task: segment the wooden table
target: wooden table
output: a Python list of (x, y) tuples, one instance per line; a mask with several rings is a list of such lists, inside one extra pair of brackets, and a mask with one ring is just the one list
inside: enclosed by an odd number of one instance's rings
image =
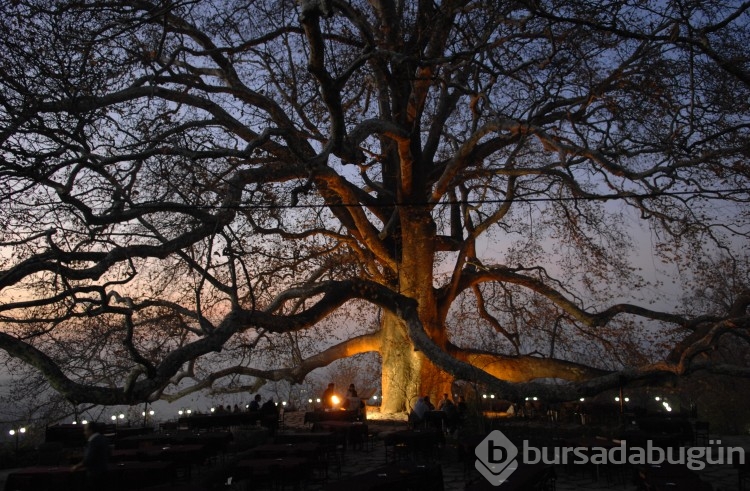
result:
[(208, 432), (178, 431), (173, 432), (163, 432), (129, 437), (116, 441), (115, 446), (116, 449), (127, 449), (125, 448), (146, 449), (156, 447), (161, 447), (181, 445), (203, 445), (209, 455), (216, 455), (225, 451), (233, 437), (230, 432), (222, 432), (218, 431)]
[(111, 462), (129, 461), (143, 461), (174, 460), (176, 461), (189, 460), (195, 463), (201, 463), (206, 458), (206, 450), (205, 445), (197, 444), (186, 444), (182, 445), (148, 446), (137, 448), (116, 449), (111, 452), (110, 459)]
[(341, 434), (344, 442), (347, 446), (355, 448), (363, 446), (367, 439), (368, 435), (368, 426), (363, 422), (357, 421), (353, 422), (343, 421), (324, 421), (313, 424), (313, 431), (319, 430)]
[(315, 432), (307, 431), (303, 432), (291, 431), (279, 432), (275, 435), (274, 440), (275, 443), (288, 443), (311, 442), (316, 442), (322, 445), (335, 445), (344, 444), (344, 437), (342, 434), (333, 432)]
[(316, 411), (305, 412), (304, 421), (305, 424), (311, 424), (323, 421), (357, 421), (360, 416), (359, 410), (329, 410), (325, 411), (317, 410)]
[(387, 434), (383, 438), (386, 451), (386, 461), (398, 460), (401, 453), (408, 453), (415, 456), (421, 452), (429, 461), (433, 458), (435, 453), (440, 445), (445, 441), (442, 431), (431, 429), (420, 430), (406, 429)]

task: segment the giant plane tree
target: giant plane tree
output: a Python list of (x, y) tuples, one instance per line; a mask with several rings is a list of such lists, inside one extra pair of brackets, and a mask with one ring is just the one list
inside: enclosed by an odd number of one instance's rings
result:
[(256, 387), (268, 379), (299, 383), (315, 369), (362, 353), (378, 353), (382, 368), (383, 411), (407, 410), (417, 395), (442, 393), (457, 379), (484, 384), (510, 400), (530, 391), (562, 401), (620, 386), (707, 371), (746, 377), (750, 372), (740, 356), (731, 363), (714, 355), (723, 342), (745, 347), (749, 326), (747, 285), (737, 284), (724, 298), (724, 308), (699, 311), (670, 302), (668, 271), (690, 281), (693, 266), (713, 258), (737, 265), (750, 233), (750, 4), (738, 1), (532, 0), (247, 0), (93, 1), (20, 0), (2, 3), (0, 51), (0, 346), (9, 360), (34, 368), (59, 394), (76, 403), (121, 404), (176, 398), (199, 389)]

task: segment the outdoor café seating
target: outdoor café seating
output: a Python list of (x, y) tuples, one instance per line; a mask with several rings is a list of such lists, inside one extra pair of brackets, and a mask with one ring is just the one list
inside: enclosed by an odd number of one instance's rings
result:
[(386, 462), (396, 462), (404, 460), (409, 460), (430, 462), (436, 460), (439, 454), (440, 446), (445, 443), (445, 438), (443, 432), (435, 429), (416, 430), (412, 429), (404, 429), (384, 435), (383, 440), (385, 448), (385, 456)]
[(255, 458), (243, 459), (234, 465), (234, 469), (238, 480), (252, 481), (254, 485), (258, 485), (262, 482), (268, 483), (272, 488), (276, 489), (280, 488), (289, 483), (295, 485), (300, 483), (307, 476), (309, 460), (303, 457), (279, 457), (277, 458)]
[(326, 472), (328, 466), (332, 466), (337, 475), (340, 475), (346, 447), (346, 435), (340, 432), (292, 431), (278, 432), (273, 439), (276, 444), (285, 444), (316, 443), (320, 445), (320, 449), (319, 456), (323, 457), (327, 463)]
[(210, 456), (207, 447), (202, 444), (181, 444), (181, 445), (147, 446), (135, 449), (131, 448), (127, 449), (114, 449), (111, 453), (109, 462), (146, 461), (144, 462), (164, 461), (173, 463), (177, 472), (181, 472), (185, 477), (189, 479), (192, 473), (192, 469), (196, 466), (203, 464)]
[(115, 448), (135, 448), (148, 447), (158, 445), (198, 444), (205, 445), (210, 451), (216, 451), (224, 449), (233, 437), (231, 432), (220, 431), (206, 432), (198, 432), (179, 430), (181, 431), (157, 433), (129, 437), (115, 441)]
[(357, 421), (352, 422), (346, 421), (323, 421), (313, 424), (313, 431), (323, 431), (336, 433), (342, 435), (342, 439), (347, 448), (358, 449), (365, 449), (369, 443), (368, 441), (369, 435), (368, 426), (365, 422)]
[[(622, 426), (556, 424), (547, 420), (532, 421), (524, 418), (504, 418), (498, 425), (504, 436), (519, 447), (523, 443), (550, 456), (556, 449), (564, 448), (568, 457), (564, 463), (551, 465), (518, 463), (518, 467), (501, 486), (495, 487), (477, 468), (477, 448), (492, 432), (481, 422), (450, 434), (431, 424), (410, 429), (406, 420), (382, 421), (375, 416), (369, 421), (326, 420), (308, 424), (303, 423), (304, 412), (291, 413), (288, 427), (272, 433), (262, 428), (232, 427), (230, 432), (212, 429), (165, 431), (134, 428), (108, 436), (111, 446), (110, 466), (116, 481), (105, 491), (192, 491), (222, 489), (271, 491), (297, 489), (316, 491), (356, 488), (364, 490), (447, 489), (454, 491), (570, 489), (569, 484), (584, 482), (592, 489), (643, 491), (708, 490), (716, 469), (694, 471), (686, 466), (665, 465), (657, 467), (628, 462), (595, 461), (591, 456), (620, 447), (643, 447), (647, 441), (654, 448), (673, 448), (692, 444), (692, 440), (686, 442), (688, 427), (694, 428), (695, 421), (675, 415), (652, 415), (630, 419)], [(83, 447), (65, 448), (62, 441), (53, 441), (37, 447), (38, 454), (27, 460), (34, 466), (8, 470), (6, 491), (27, 491), (78, 490), (84, 481), (85, 473), (71, 470), (71, 465), (79, 461)], [(734, 461), (722, 471), (721, 489), (750, 490), (750, 464)], [(66, 435), (74, 442), (79, 427), (49, 432), (54, 440)], [(588, 462), (574, 461), (572, 449), (589, 456)], [(371, 436), (375, 435), (372, 452), (361, 451)], [(430, 474), (436, 467), (442, 470), (442, 476)]]

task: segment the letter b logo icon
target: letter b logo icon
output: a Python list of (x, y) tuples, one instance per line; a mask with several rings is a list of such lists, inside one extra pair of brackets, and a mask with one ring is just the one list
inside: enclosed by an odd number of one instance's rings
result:
[(495, 440), (485, 440), (484, 442), (487, 446), (487, 463), (493, 465), (503, 464), (508, 462), (508, 452), (504, 446), (500, 445), (499, 446)]
[(518, 462), (516, 458), (518, 454), (518, 448), (499, 430), (494, 430), (476, 447), (475, 452), (477, 459), (475, 462), (475, 468), (493, 485), (498, 486), (508, 478), (518, 467)]

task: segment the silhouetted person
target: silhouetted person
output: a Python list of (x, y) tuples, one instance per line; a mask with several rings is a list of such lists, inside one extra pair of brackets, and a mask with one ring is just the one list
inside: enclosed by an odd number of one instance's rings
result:
[(260, 409), (261, 425), (267, 428), (274, 434), (278, 428), (279, 424), (279, 410), (271, 397), (270, 399), (263, 404)]
[(79, 463), (72, 467), (74, 470), (85, 469), (86, 473), (86, 490), (91, 491), (98, 491), (107, 489), (111, 483), (107, 483), (107, 468), (110, 452), (109, 445), (106, 439), (99, 431), (99, 425), (92, 423), (88, 423), (83, 427), (84, 435), (87, 440), (84, 450), (83, 460)]
[(356, 411), (357, 419), (361, 418), (365, 406), (363, 401), (358, 397), (356, 389), (354, 384), (350, 384), (350, 385), (347, 391), (345, 400), (346, 402), (346, 409), (352, 411)]
[(324, 409), (331, 409), (334, 407), (333, 398), (336, 395), (335, 390), (335, 383), (329, 383), (327, 388), (324, 392), (322, 396), (322, 405)]
[(442, 400), (440, 410), (445, 414), (444, 420), (445, 424), (445, 428), (448, 433), (452, 433), (458, 425), (459, 421), (459, 417), (458, 410), (455, 404), (451, 400), (446, 398), (447, 399)]
[(434, 408), (431, 403), (428, 396), (425, 396), (418, 399), (415, 405), (410, 414), (409, 419), (413, 426), (418, 426), (424, 423), (426, 414)]
[(447, 393), (444, 393), (442, 399), (438, 402), (437, 407), (438, 410), (442, 410), (444, 405), (448, 402), (452, 403)]
[(261, 396), (260, 394), (256, 394), (254, 398), (251, 402), (249, 406), (249, 411), (260, 411), (261, 405)]
[(457, 426), (461, 426), (466, 420), (468, 413), (468, 406), (464, 397), (465, 396), (458, 396), (456, 405), (457, 413)]
[(357, 397), (357, 392), (354, 384), (352, 383), (348, 388), (346, 396), (349, 397)]

